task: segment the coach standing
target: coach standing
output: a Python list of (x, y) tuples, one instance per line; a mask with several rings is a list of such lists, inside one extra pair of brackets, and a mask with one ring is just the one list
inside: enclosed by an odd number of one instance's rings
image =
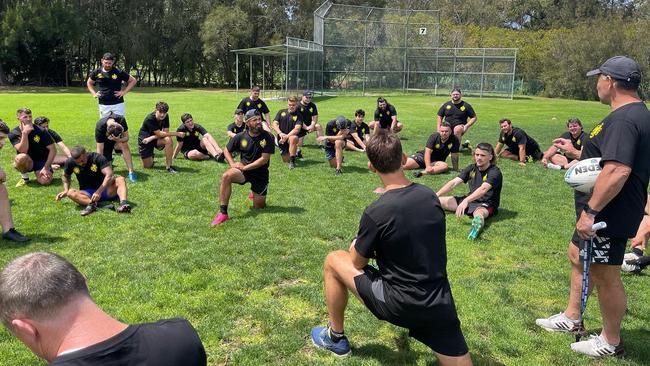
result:
[(611, 107), (611, 112), (602, 122), (594, 127), (583, 147), (581, 159), (600, 157), (602, 169), (591, 194), (575, 192), (575, 203), (577, 219), (576, 227), (568, 252), (572, 266), (570, 296), (565, 312), (543, 319), (538, 319), (537, 324), (550, 331), (581, 331), (582, 325), (578, 324), (582, 275), (579, 248), (580, 244), (595, 234), (591, 229), (592, 223), (603, 221), (609, 226), (593, 239), (593, 253), (590, 273), (597, 291), (603, 322), (603, 329), (599, 336), (593, 336), (588, 340), (571, 344), (572, 350), (594, 357), (623, 355), (624, 351), (620, 337), (620, 325), (626, 309), (626, 297), (620, 275), (620, 266), (622, 262), (627, 238), (634, 236), (643, 216), (647, 197), (646, 191), (650, 174), (650, 112), (637, 94), (641, 79), (640, 67), (634, 60), (621, 56), (615, 56), (604, 63), (597, 69), (588, 72), (587, 76), (597, 75), (597, 93), (601, 102)]
[[(87, 81), (87, 87), (92, 96), (99, 99), (99, 108), (100, 118), (106, 117), (112, 112), (121, 116), (125, 116), (125, 108), (123, 96), (129, 92), (137, 83), (136, 79), (124, 71), (114, 68), (115, 56), (110, 53), (105, 53), (101, 60), (101, 67), (91, 72)], [(95, 84), (98, 83), (99, 91), (95, 91)], [(123, 83), (127, 84), (123, 90), (122, 87)]]

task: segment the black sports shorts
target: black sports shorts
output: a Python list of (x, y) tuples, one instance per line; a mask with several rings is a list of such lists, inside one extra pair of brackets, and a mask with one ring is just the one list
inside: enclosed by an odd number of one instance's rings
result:
[(251, 171), (244, 171), (241, 173), (245, 176), (245, 181), (238, 184), (242, 185), (247, 183), (251, 183), (251, 191), (256, 194), (262, 196), (266, 196), (268, 192), (268, 187), (269, 179), (268, 170), (266, 173), (257, 171), (256, 169)]

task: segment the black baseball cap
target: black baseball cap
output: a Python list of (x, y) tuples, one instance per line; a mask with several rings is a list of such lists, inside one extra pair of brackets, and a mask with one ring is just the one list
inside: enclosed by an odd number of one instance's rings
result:
[(348, 128), (348, 123), (351, 121), (347, 120), (344, 116), (338, 116), (336, 119), (336, 125), (339, 130), (346, 129)]
[(115, 60), (115, 56), (111, 53), (110, 52), (106, 52), (102, 57), (102, 59), (107, 60), (113, 60), (113, 61)]
[(256, 116), (261, 116), (260, 112), (256, 109), (252, 109), (252, 110), (247, 111), (245, 115), (245, 121), (247, 121), (252, 118)]
[(640, 83), (641, 79), (641, 73), (640, 66), (633, 60), (625, 56), (614, 56), (606, 61), (598, 68), (590, 71), (586, 73), (586, 76), (591, 76), (603, 74), (610, 76), (614, 79), (624, 81), (635, 83)]
[(304, 96), (312, 97), (313, 96), (313, 92), (310, 90), (304, 90), (303, 95)]
[(235, 114), (244, 114), (244, 111), (242, 109), (238, 108), (237, 108), (234, 113)]

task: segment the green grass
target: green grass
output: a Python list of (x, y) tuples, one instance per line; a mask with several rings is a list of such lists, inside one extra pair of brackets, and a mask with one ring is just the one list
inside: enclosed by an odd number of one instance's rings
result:
[[(175, 161), (182, 174), (171, 176), (161, 169), (161, 154), (157, 151), (155, 170), (143, 171), (138, 158), (134, 163), (142, 181), (129, 185), (130, 199), (137, 205), (131, 215), (120, 216), (105, 210), (81, 219), (78, 207), (68, 200), (56, 203), (53, 196), (61, 189), (60, 173), (55, 173), (55, 184), (49, 187), (13, 187), (20, 176), (9, 167), (14, 153), (8, 145), (0, 153), (0, 165), (8, 174), (14, 219), (19, 230), (33, 238), (26, 246), (0, 241), (0, 265), (26, 252), (48, 250), (69, 258), (86, 276), (95, 301), (111, 314), (124, 322), (134, 323), (178, 316), (188, 318), (198, 331), (206, 347), (210, 365), (304, 364), (387, 365), (436, 363), (427, 347), (406, 336), (406, 331), (375, 319), (357, 300), (351, 300), (346, 315), (346, 330), (353, 347), (353, 356), (343, 362), (313, 349), (307, 335), (311, 327), (327, 321), (322, 291), (322, 262), (328, 251), (347, 248), (356, 231), (362, 210), (378, 197), (371, 191), (380, 184), (378, 178), (367, 171), (365, 155), (347, 152), (343, 176), (336, 178), (309, 136), (304, 153), (307, 160), (290, 172), (277, 155), (272, 157), (269, 208), (252, 212), (247, 201), (248, 187), (235, 186), (230, 206), (231, 221), (213, 230), (208, 224), (216, 211), (219, 177), (227, 166), (210, 162)], [(590, 361), (569, 351), (573, 336), (547, 333), (535, 327), (534, 319), (563, 310), (568, 294), (568, 264), (565, 252), (574, 222), (572, 194), (559, 172), (546, 170), (535, 164), (520, 169), (515, 162), (501, 161), (504, 183), (501, 214), (491, 220), (477, 242), (466, 241), (470, 220), (447, 216), (448, 272), (463, 329), (476, 365), (614, 365), (643, 365), (649, 358), (650, 299), (646, 276), (624, 276), (630, 311), (624, 320), (622, 334), (629, 354), (625, 360)], [(497, 142), (499, 118), (509, 117), (545, 147), (561, 132), (568, 117), (579, 116), (588, 130), (608, 113), (607, 107), (598, 103), (532, 98), (506, 100), (469, 98), (480, 119), (466, 136), (474, 142)], [(14, 110), (29, 105), (35, 116), (46, 115), (67, 144), (94, 147), (93, 132), (97, 116), (96, 100), (83, 90), (38, 89), (30, 92), (6, 91), (0, 94), (0, 118), (16, 126)], [(141, 121), (159, 99), (169, 102), (172, 129), (177, 127), (181, 113), (189, 112), (224, 145), (226, 128), (239, 98), (233, 92), (186, 90), (138, 89), (127, 95), (127, 118), (130, 128), (132, 151), (137, 151), (136, 137)], [(403, 96), (390, 98), (406, 127), (401, 135), (406, 153), (421, 149), (435, 126), (434, 115), (445, 97)], [(321, 98), (316, 99), (323, 122), (340, 114), (350, 115), (360, 106), (372, 117), (375, 97)], [(37, 365), (42, 363), (4, 329), (0, 333), (0, 363), (11, 365)], [(596, 332), (601, 324), (596, 297), (591, 298), (585, 318), (589, 329)], [(436, 190), (454, 175), (446, 174), (417, 180)], [(269, 103), (273, 115), (284, 103), (275, 101)], [(116, 172), (125, 174), (124, 162), (118, 158)], [(461, 167), (471, 162), (468, 154), (461, 155)]]

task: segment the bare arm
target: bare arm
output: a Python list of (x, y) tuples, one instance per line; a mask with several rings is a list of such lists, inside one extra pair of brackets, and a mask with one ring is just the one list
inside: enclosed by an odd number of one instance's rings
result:
[(249, 164), (244, 166), (243, 171), (252, 170), (260, 167), (266, 164), (270, 159), (270, 154), (268, 153), (262, 153), (262, 156), (253, 162)]
[(501, 151), (503, 147), (503, 144), (499, 142), (497, 142), (495, 149), (495, 154), (497, 157), (500, 156)]
[(88, 78), (86, 85), (88, 90), (95, 99), (98, 95), (94, 88), (95, 82), (90, 78)]
[(472, 119), (471, 117), (465, 126), (464, 125), (464, 130), (466, 131), (477, 121), (477, 117), (472, 117)]
[(70, 185), (70, 176), (69, 176), (64, 173), (62, 175), (63, 191), (57, 194), (55, 198), (56, 201), (58, 201), (65, 197), (67, 197), (69, 191)]
[[(102, 183), (98, 189), (97, 189), (93, 195), (92, 200), (96, 202), (97, 201), (98, 201), (101, 194), (106, 189), (113, 179), (113, 172), (112, 167), (109, 165), (104, 168), (100, 171), (104, 174), (104, 179)], [(94, 199), (95, 195), (97, 195), (97, 199)]]
[(438, 197), (442, 197), (443, 196), (452, 190), (457, 186), (463, 183), (462, 179), (458, 177), (455, 178), (449, 181), (436, 193)]
[(369, 258), (366, 258), (361, 255), (357, 252), (355, 247), (356, 239), (355, 239), (350, 247), (349, 251), (351, 256), (353, 265), (356, 269), (361, 270), (369, 263)]
[(171, 158), (175, 159), (180, 151), (183, 144), (183, 141), (178, 141), (173, 153), (173, 157)]
[(440, 126), (442, 122), (442, 117), (438, 115), (437, 114), (436, 126), (436, 130), (437, 132), (440, 128)]
[(456, 171), (460, 168), (458, 168), (459, 158), (460, 153), (451, 153), (452, 168), (455, 172)]
[(137, 80), (132, 76), (130, 75), (125, 88), (121, 90), (114, 93), (116, 97), (122, 97), (132, 90), (135, 85), (137, 84)]
[(522, 165), (526, 163), (526, 155), (525, 144), (520, 144), (518, 145), (519, 151), (519, 161), (520, 165)]
[(60, 142), (56, 144), (61, 148), (61, 149), (66, 156), (67, 158), (71, 157), (71, 155), (70, 151), (66, 145), (65, 145), (63, 141)]

